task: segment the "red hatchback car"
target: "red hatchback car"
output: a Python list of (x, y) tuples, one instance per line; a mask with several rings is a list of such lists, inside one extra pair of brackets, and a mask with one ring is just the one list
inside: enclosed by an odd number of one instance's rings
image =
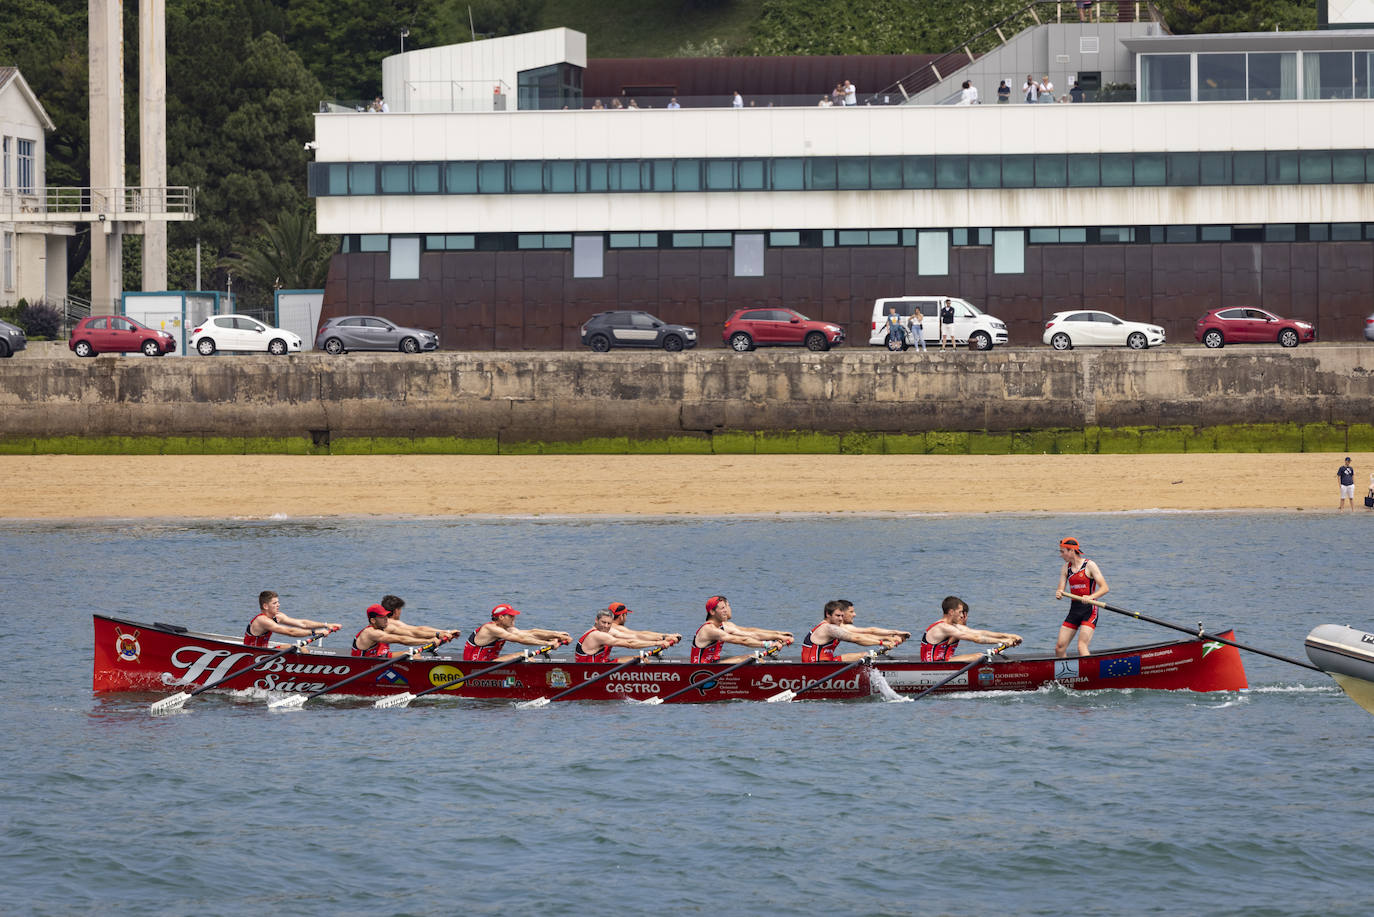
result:
[(1308, 343), (1315, 340), (1315, 327), (1309, 322), (1282, 318), (1265, 310), (1252, 307), (1227, 307), (1210, 311), (1198, 320), (1195, 329), (1195, 339), (1209, 348), (1219, 348), (1227, 344), (1240, 343), (1278, 343), (1285, 347), (1295, 347), (1300, 343)]
[(176, 341), (170, 334), (150, 328), (126, 316), (92, 316), (80, 321), (71, 332), (69, 347), (78, 357), (87, 357), (102, 353), (126, 353), (141, 352), (148, 356), (161, 356), (176, 350)]
[(774, 308), (737, 309), (725, 323), (722, 336), (723, 342), (737, 352), (751, 351), (759, 346), (804, 346), (813, 351), (826, 351), (833, 345), (843, 343), (845, 335), (842, 327), (834, 323), (812, 320), (795, 310)]

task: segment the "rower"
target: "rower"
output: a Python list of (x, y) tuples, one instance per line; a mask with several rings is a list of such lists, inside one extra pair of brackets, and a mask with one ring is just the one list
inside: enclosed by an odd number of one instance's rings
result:
[(804, 636), (801, 657), (801, 662), (855, 662), (866, 656), (866, 651), (843, 654), (837, 653), (840, 642), (849, 642), (864, 646), (880, 646), (890, 649), (900, 644), (906, 638), (897, 633), (881, 636), (856, 630), (845, 623), (846, 609), (841, 600), (833, 600), (824, 605), (823, 620)]
[(878, 636), (900, 636), (903, 642), (911, 638), (911, 632), (879, 627), (860, 627), (854, 625), (857, 610), (853, 603), (845, 599), (834, 600), (839, 603), (844, 611), (843, 623), (853, 631)]
[(612, 660), (610, 655), (612, 648), (643, 649), (658, 647), (666, 649), (678, 641), (667, 637), (656, 640), (643, 639), (636, 637), (620, 637), (612, 632), (614, 616), (610, 610), (602, 610), (597, 613), (593, 628), (584, 633), (578, 640), (575, 646), (575, 662), (622, 662), (631, 657)]
[(1098, 606), (1079, 600), (1079, 596), (1098, 600), (1109, 592), (1109, 587), (1096, 563), (1083, 556), (1081, 546), (1077, 539), (1070, 537), (1059, 542), (1059, 555), (1064, 562), (1055, 596), (1056, 600), (1063, 598), (1066, 594), (1073, 598), (1069, 611), (1059, 631), (1055, 651), (1057, 657), (1065, 657), (1074, 632), (1078, 631), (1077, 646), (1079, 655), (1088, 655), (1098, 618)]
[(366, 611), (368, 625), (356, 634), (353, 642), (351, 656), (381, 657), (405, 655), (406, 651), (390, 652), (390, 642), (408, 646), (421, 646), (439, 639), (448, 640), (459, 634), (458, 630), (442, 630), (422, 625), (410, 625), (400, 621), (400, 615), (405, 603), (399, 596), (385, 595), (379, 604), (370, 605)]
[(502, 603), (492, 608), (491, 621), (478, 626), (468, 637), (463, 647), (463, 659), (468, 661), (499, 662), (521, 658), (524, 653), (514, 653), (501, 656), (501, 649), (507, 641), (524, 645), (541, 646), (552, 644), (565, 645), (571, 642), (571, 637), (568, 633), (535, 628), (518, 629), (514, 625), (514, 618), (521, 613), (508, 604)]
[(608, 605), (607, 610), (613, 617), (610, 633), (621, 638), (634, 638), (653, 641), (671, 640), (670, 645), (680, 642), (682, 638), (682, 634), (634, 630), (628, 628), (627, 617), (632, 611), (623, 603), (616, 601)]
[(259, 596), (259, 611), (246, 627), (243, 642), (248, 647), (268, 647), (271, 633), (300, 638), (314, 635), (322, 630), (331, 633), (340, 630), (340, 624), (316, 621), (308, 619), (290, 617), (281, 612), (278, 592), (264, 589)]
[(968, 605), (957, 597), (948, 595), (942, 603), (942, 617), (927, 627), (921, 638), (920, 649), (921, 662), (970, 662), (984, 657), (986, 653), (954, 654), (961, 639), (983, 644), (1005, 644), (1009, 646), (1018, 646), (1024, 641), (1020, 635), (971, 628), (967, 626), (969, 611)]
[(762, 648), (771, 648), (774, 643), (791, 645), (794, 639), (791, 633), (760, 628), (743, 627), (732, 623), (732, 610), (727, 598), (721, 595), (713, 595), (705, 603), (707, 615), (705, 622), (697, 629), (692, 642), (690, 662), (695, 663), (738, 663), (750, 657), (746, 655), (722, 659), (721, 655), (725, 644)]

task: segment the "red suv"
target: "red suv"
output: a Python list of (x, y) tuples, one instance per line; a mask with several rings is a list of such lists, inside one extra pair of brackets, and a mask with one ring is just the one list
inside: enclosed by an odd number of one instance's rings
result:
[(1315, 327), (1308, 322), (1282, 318), (1262, 309), (1251, 307), (1228, 307), (1210, 311), (1198, 320), (1195, 329), (1195, 339), (1209, 348), (1219, 348), (1227, 344), (1252, 342), (1265, 343), (1278, 343), (1285, 347), (1295, 347), (1300, 343), (1308, 343), (1315, 340)]
[(842, 327), (834, 323), (812, 320), (795, 310), (775, 308), (737, 309), (725, 323), (722, 336), (723, 342), (737, 352), (751, 351), (759, 346), (805, 346), (812, 351), (826, 351), (833, 345), (843, 343), (845, 336)]
[(93, 356), (99, 353), (124, 353), (141, 352), (148, 356), (161, 356), (176, 350), (176, 340), (168, 333), (152, 329), (126, 316), (94, 316), (81, 320), (72, 330), (69, 341), (69, 348), (79, 357)]

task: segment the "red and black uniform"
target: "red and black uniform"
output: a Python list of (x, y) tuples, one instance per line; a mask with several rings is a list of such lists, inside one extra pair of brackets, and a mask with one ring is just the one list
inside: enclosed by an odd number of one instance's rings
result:
[(838, 657), (836, 652), (841, 641), (838, 637), (825, 644), (817, 644), (812, 639), (812, 634), (826, 622), (822, 622), (814, 627), (804, 636), (801, 654), (801, 662), (816, 662), (841, 661)]
[(473, 640), (481, 629), (481, 625), (472, 631), (465, 641), (463, 649), (463, 660), (468, 661), (490, 662), (494, 661), (500, 656), (506, 640), (498, 640), (485, 646), (476, 644)]
[(947, 637), (939, 642), (931, 643), (928, 639), (929, 632), (936, 626), (945, 622), (943, 618), (928, 626), (921, 637), (920, 650), (920, 658), (922, 662), (940, 662), (947, 661), (954, 656), (960, 641), (952, 637)]
[(586, 653), (582, 647), (582, 643), (597, 629), (593, 628), (583, 634), (575, 644), (575, 662), (589, 662), (602, 663), (610, 661), (611, 645), (605, 645), (597, 652), (593, 654)]
[(361, 657), (388, 657), (390, 653), (389, 643), (379, 642), (375, 644), (367, 650), (363, 650), (358, 647), (358, 638), (364, 630), (368, 629), (372, 625), (369, 625), (356, 633), (353, 641), (351, 655)]
[[(1066, 581), (1066, 589), (1070, 596), (1086, 596), (1097, 590), (1099, 583), (1087, 572), (1088, 558), (1082, 558), (1078, 569), (1071, 572)], [(1095, 628), (1098, 620), (1098, 607), (1075, 599), (1071, 603), (1070, 609), (1063, 626), (1075, 629), (1082, 627)]]
[(252, 623), (260, 617), (266, 618), (270, 621), (276, 620), (265, 613), (261, 612), (253, 617), (246, 627), (243, 642), (245, 646), (254, 647), (268, 647), (271, 634), (270, 630), (266, 633), (260, 636), (252, 634)]
[[(717, 641), (704, 647), (698, 647), (696, 641), (696, 635), (694, 635), (690, 657), (690, 662), (694, 664), (713, 663), (720, 661), (724, 646), (724, 641)], [(697, 633), (698, 635), (700, 631), (709, 621), (698, 627)]]

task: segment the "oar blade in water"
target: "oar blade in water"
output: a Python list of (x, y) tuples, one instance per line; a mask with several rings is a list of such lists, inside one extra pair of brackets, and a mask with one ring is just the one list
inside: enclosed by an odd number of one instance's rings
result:
[(520, 702), (515, 705), (516, 709), (537, 709), (548, 705), (550, 702), (549, 698), (542, 696), (532, 700)]
[(379, 699), (374, 705), (377, 708), (400, 708), (407, 707), (416, 696), (408, 692), (390, 696)]
[(150, 710), (151, 714), (158, 715), (173, 712), (182, 708), (192, 695), (187, 692), (182, 692), (152, 703)]
[(766, 703), (778, 703), (789, 702), (796, 697), (796, 692), (792, 690), (786, 690), (777, 694), (771, 696), (766, 699)]
[(268, 702), (268, 709), (271, 711), (282, 712), (299, 709), (303, 707), (308, 699), (307, 695), (301, 694), (297, 694), (284, 698)]

